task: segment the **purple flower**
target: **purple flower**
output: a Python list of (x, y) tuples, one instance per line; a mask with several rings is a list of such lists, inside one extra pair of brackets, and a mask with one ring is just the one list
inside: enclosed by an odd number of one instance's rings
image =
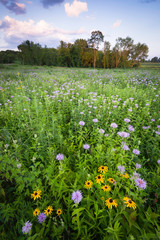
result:
[(98, 119), (93, 119), (93, 122), (96, 123), (98, 122)]
[(131, 122), (130, 121), (130, 119), (126, 118), (123, 120), (127, 123)]
[(133, 151), (132, 151), (135, 155), (139, 155), (140, 153), (141, 152), (137, 149), (133, 149)]
[(131, 135), (129, 133), (125, 132), (118, 132), (117, 134), (122, 137), (125, 138), (129, 137)]
[(146, 181), (142, 180), (144, 179), (138, 178), (136, 180), (135, 178), (136, 187), (137, 185), (139, 189), (145, 189), (147, 185)]
[(78, 189), (76, 192), (75, 190), (72, 194), (72, 197), (71, 197), (74, 202), (75, 203), (79, 203), (82, 199), (83, 198), (82, 194)]
[(135, 171), (134, 170), (133, 176), (134, 174), (134, 178), (139, 178), (140, 176), (140, 174)]
[(105, 131), (106, 130), (100, 129), (99, 128), (99, 133), (103, 134)]
[(160, 164), (160, 159), (156, 162), (159, 164)]
[(40, 223), (44, 222), (46, 218), (46, 214), (44, 213), (40, 213), (38, 216), (38, 222)]
[(134, 127), (131, 125), (129, 125), (128, 128), (129, 131), (135, 131)]
[(58, 155), (57, 153), (56, 159), (60, 161), (64, 159), (64, 155), (60, 153)]
[(84, 121), (81, 121), (80, 120), (79, 125), (84, 126), (85, 124), (85, 122)]
[(83, 147), (86, 151), (87, 150), (90, 148), (90, 145), (88, 144), (84, 144)]
[(111, 125), (109, 125), (113, 128), (117, 128), (119, 126), (115, 123), (111, 123)]
[(158, 125), (157, 128), (160, 128), (160, 125)]
[(23, 234), (28, 233), (30, 233), (32, 225), (32, 222), (31, 224), (28, 220), (22, 228), (22, 230)]
[(125, 150), (129, 150), (129, 149), (128, 145), (124, 144), (122, 148)]
[(141, 164), (136, 163), (136, 169), (137, 169), (141, 168)]
[(126, 172), (125, 171), (125, 167), (121, 165), (120, 165), (116, 167), (119, 169), (118, 170), (122, 173)]
[(158, 131), (154, 132), (159, 135), (160, 135), (160, 132)]

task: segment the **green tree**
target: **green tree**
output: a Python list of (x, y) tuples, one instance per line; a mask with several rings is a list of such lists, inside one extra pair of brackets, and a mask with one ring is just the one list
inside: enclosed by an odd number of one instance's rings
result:
[(94, 53), (94, 60), (93, 65), (95, 69), (96, 66), (96, 62), (97, 52), (99, 48), (99, 44), (102, 42), (103, 42), (104, 37), (101, 31), (92, 31), (91, 33), (91, 37), (88, 41), (90, 47), (93, 49)]

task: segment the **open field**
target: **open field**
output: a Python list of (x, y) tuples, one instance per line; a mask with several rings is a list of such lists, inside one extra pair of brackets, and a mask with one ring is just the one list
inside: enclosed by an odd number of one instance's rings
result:
[(38, 240), (67, 239), (106, 240), (160, 240), (160, 70), (149, 69), (143, 68), (130, 70), (116, 69), (103, 70), (63, 68), (18, 66), (14, 65), (8, 66), (1, 65), (0, 72), (0, 217), (0, 239), (9, 240)]

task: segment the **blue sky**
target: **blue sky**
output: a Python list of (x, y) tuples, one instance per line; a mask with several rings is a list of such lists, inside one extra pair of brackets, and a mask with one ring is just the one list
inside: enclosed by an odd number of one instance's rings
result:
[(18, 45), (27, 39), (48, 47), (58, 47), (60, 40), (73, 43), (76, 39), (81, 38), (86, 39), (90, 38), (92, 30), (98, 30), (102, 32), (105, 40), (111, 42), (111, 48), (113, 48), (118, 37), (126, 38), (128, 36), (132, 38), (135, 44), (139, 42), (148, 44), (149, 50), (149, 58), (156, 56), (160, 57), (160, 0), (90, 0), (9, 0), (0, 0), (0, 50), (12, 49), (16, 51)]

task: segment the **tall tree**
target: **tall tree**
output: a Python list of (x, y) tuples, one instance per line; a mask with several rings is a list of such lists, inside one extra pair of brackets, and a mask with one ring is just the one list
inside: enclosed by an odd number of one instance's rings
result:
[(149, 49), (147, 45), (144, 42), (143, 44), (139, 43), (133, 46), (133, 47), (131, 59), (132, 61), (132, 66), (137, 65), (139, 65), (141, 61), (143, 61), (148, 57), (148, 53)]
[(104, 58), (103, 56), (104, 69), (105, 67), (109, 68), (109, 61), (110, 49), (111, 45), (109, 41), (105, 41), (104, 44)]
[(95, 69), (96, 66), (96, 58), (97, 52), (99, 48), (99, 44), (102, 42), (103, 42), (104, 37), (101, 31), (92, 31), (91, 33), (91, 37), (88, 41), (90, 47), (93, 48), (94, 54), (94, 60), (93, 65)]

